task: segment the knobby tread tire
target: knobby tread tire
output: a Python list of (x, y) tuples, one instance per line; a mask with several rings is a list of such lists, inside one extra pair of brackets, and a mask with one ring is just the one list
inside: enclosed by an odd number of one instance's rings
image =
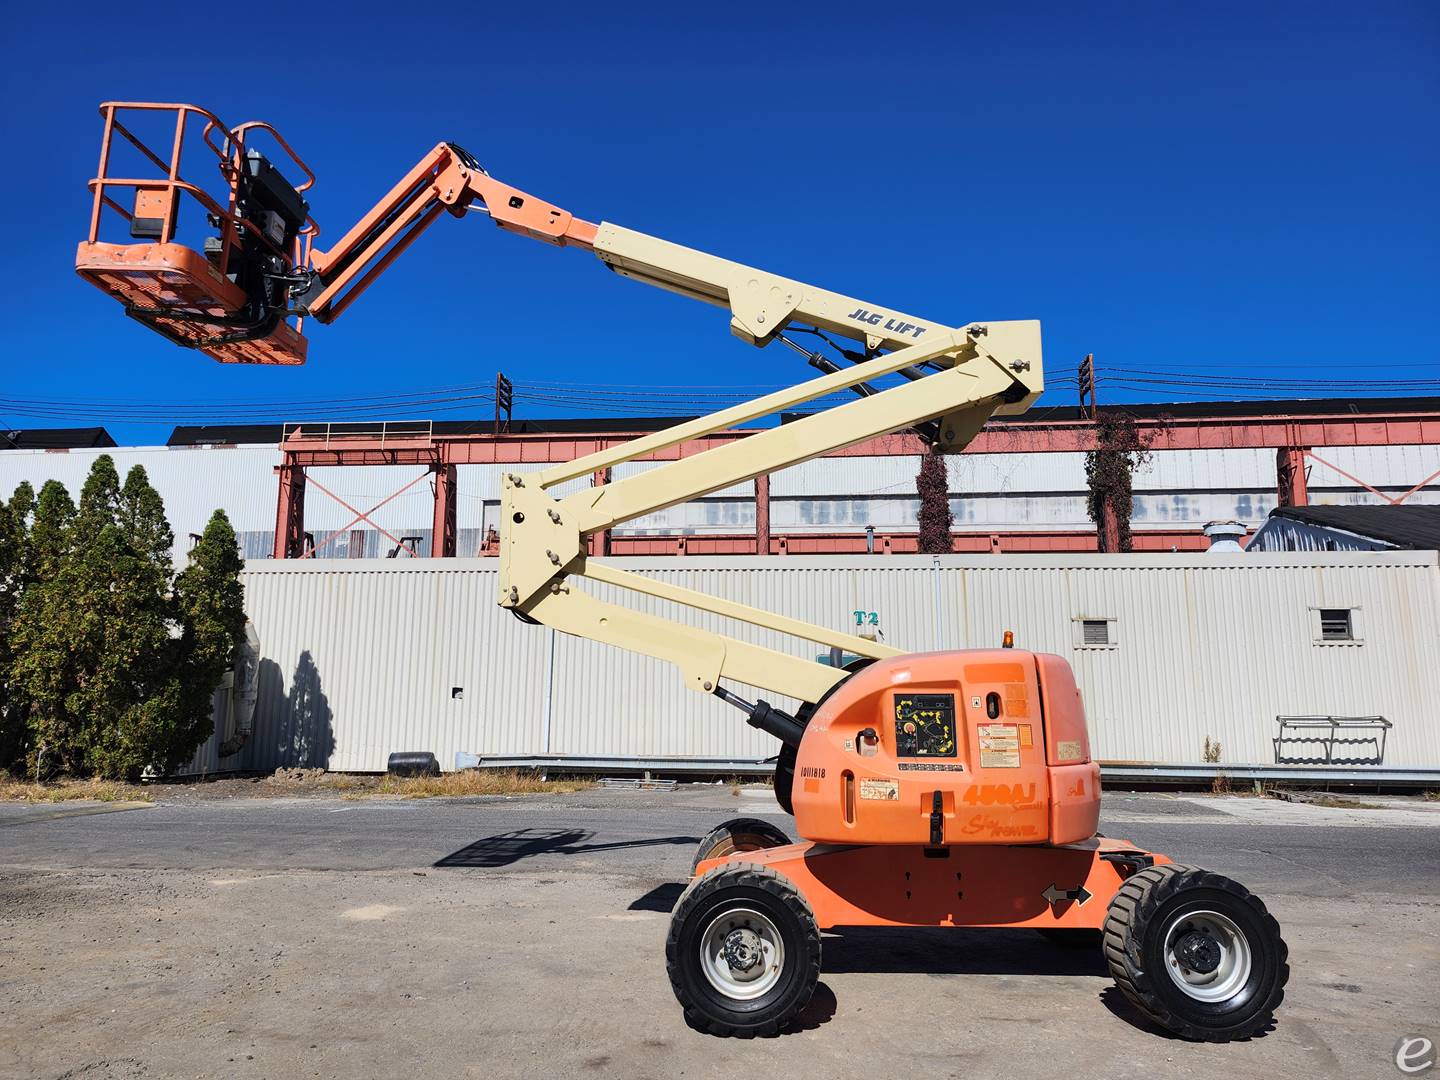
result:
[[(1226, 1042), (1251, 1036), (1268, 1024), (1275, 1009), (1281, 1004), (1289, 975), (1288, 950), (1276, 920), (1270, 915), (1263, 902), (1238, 883), (1222, 875), (1189, 865), (1165, 864), (1143, 869), (1127, 879), (1111, 901), (1103, 929), (1103, 949), (1112, 977), (1124, 995), (1152, 1021), (1192, 1041)], [(1261, 998), (1230, 1024), (1204, 1024), (1182, 1014), (1161, 994), (1159, 980), (1169, 980), (1168, 971), (1147, 971), (1145, 957), (1147, 933), (1164, 930), (1156, 921), (1163, 908), (1185, 892), (1203, 890), (1221, 893), (1232, 903), (1248, 907), (1258, 921), (1259, 930), (1274, 948), (1273, 971), (1261, 987)], [(1251, 954), (1258, 957), (1262, 951), (1251, 942)]]
[[(678, 902), (671, 921), (665, 945), (667, 974), (687, 1021), (694, 1028), (717, 1036), (749, 1038), (775, 1035), (791, 1023), (810, 1001), (819, 977), (821, 958), (821, 936), (810, 904), (788, 879), (771, 869), (754, 864), (742, 863), (720, 866), (692, 882)], [(691, 920), (706, 921), (711, 917), (712, 901), (720, 893), (735, 893), (742, 904), (754, 904), (759, 896), (791, 915), (794, 924), (780, 929), (785, 938), (786, 965), (798, 965), (788, 978), (786, 989), (774, 1005), (744, 1017), (698, 995), (690, 982), (705, 986), (691, 932)]]
[(713, 853), (734, 837), (749, 837), (763, 842), (746, 846), (735, 846), (731, 849), (738, 852), (758, 850), (771, 847), (785, 846), (791, 843), (790, 837), (779, 827), (764, 819), (740, 817), (728, 820), (710, 831), (697, 845), (691, 868), (691, 876), (695, 874), (700, 862), (713, 857)]

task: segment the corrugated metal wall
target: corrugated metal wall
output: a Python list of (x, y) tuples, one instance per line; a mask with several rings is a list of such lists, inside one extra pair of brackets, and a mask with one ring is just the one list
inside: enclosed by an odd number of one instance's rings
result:
[[(1097, 755), (1108, 761), (1199, 763), (1206, 735), (1221, 741), (1224, 762), (1271, 763), (1276, 714), (1383, 714), (1393, 722), (1385, 765), (1440, 766), (1440, 671), (1432, 660), (1440, 633), (1440, 573), (1435, 552), (1197, 555), (646, 559), (616, 560), (628, 569), (820, 624), (853, 628), (855, 611), (877, 612), (884, 641), (913, 650), (995, 645), (1008, 627), (1021, 647), (1058, 653), (1070, 659), (1086, 699)], [(653, 660), (519, 623), (494, 604), (495, 562), (463, 560), (250, 562), (246, 569), (247, 607), (260, 638), (263, 658), (255, 737), (222, 767), (267, 770), (283, 765), (325, 765), (335, 770), (379, 771), (392, 750), (431, 750), (448, 769), (457, 753), (756, 759), (774, 752), (774, 742), (748, 728), (734, 709), (685, 688), (674, 669)], [(1318, 643), (1318, 608), (1352, 608), (1359, 643)], [(812, 657), (821, 649), (755, 628), (731, 625), (736, 636)], [(1110, 619), (1116, 645), (1081, 645), (1077, 619)], [(196, 771), (214, 770), (219, 732), (195, 762)], [(684, 610), (637, 597), (635, 607), (668, 614)], [(681, 619), (718, 628), (723, 621), (684, 611)]]

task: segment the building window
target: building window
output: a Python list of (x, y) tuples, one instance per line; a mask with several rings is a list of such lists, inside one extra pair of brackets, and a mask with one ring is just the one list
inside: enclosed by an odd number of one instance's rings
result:
[(1320, 609), (1319, 615), (1320, 621), (1321, 639), (1327, 641), (1353, 641), (1353, 630), (1350, 610), (1342, 608), (1333, 609)]
[(1356, 645), (1364, 643), (1360, 630), (1360, 608), (1356, 607), (1311, 608), (1314, 640), (1316, 644)]
[(1119, 644), (1115, 619), (1106, 617), (1087, 617), (1083, 616), (1073, 619), (1074, 631), (1073, 644), (1078, 648), (1112, 648)]

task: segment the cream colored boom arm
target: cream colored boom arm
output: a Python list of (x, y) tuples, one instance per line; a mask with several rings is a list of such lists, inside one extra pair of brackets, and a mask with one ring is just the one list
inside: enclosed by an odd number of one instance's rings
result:
[[(534, 474), (508, 473), (503, 480), (499, 603), (525, 617), (573, 634), (675, 663), (690, 688), (713, 693), (726, 678), (806, 701), (816, 701), (845, 674), (827, 665), (591, 597), (569, 579), (582, 578), (868, 657), (883, 658), (903, 651), (873, 641), (657, 581), (587, 559), (585, 540), (592, 533), (880, 435), (938, 418), (946, 447), (962, 448), (998, 408), (1027, 404), (1043, 390), (1038, 322), (1000, 322), (937, 332), (927, 341), (771, 395)], [(661, 451), (710, 433), (930, 361), (942, 365), (932, 374), (646, 471), (629, 478), (556, 498), (547, 489), (567, 480)]]
[(470, 211), (486, 214), (499, 228), (558, 246), (589, 250), (619, 274), (730, 310), (732, 333), (753, 344), (766, 345), (791, 322), (802, 323), (864, 342), (870, 352), (925, 343), (953, 328), (816, 287), (606, 222), (595, 223), (494, 178), (456, 144), (442, 142), (429, 151), (389, 192), (328, 250), (312, 249), (308, 257), (314, 277), (297, 300), (297, 308), (326, 324), (338, 318), (444, 211), (459, 217)]
[[(492, 177), (455, 144), (440, 143), (330, 249), (310, 251), (311, 279), (298, 304), (322, 322), (334, 321), (441, 214), (483, 211), (502, 229), (559, 246), (591, 250), (616, 273), (728, 309), (733, 334), (759, 347), (770, 343), (794, 322), (864, 342), (869, 359), (786, 390), (535, 474), (506, 476), (503, 487), (500, 603), (518, 614), (564, 631), (671, 661), (695, 690), (716, 692), (723, 677), (813, 702), (844, 675), (832, 667), (589, 597), (570, 584), (578, 577), (877, 659), (899, 651), (875, 642), (661, 583), (585, 559), (585, 539), (595, 532), (870, 438), (933, 420), (941, 449), (961, 449), (993, 412), (1023, 412), (1043, 389), (1038, 323), (1014, 321), (954, 329), (607, 223), (594, 224)], [(898, 372), (911, 381), (829, 410), (559, 500), (546, 489), (597, 470), (658, 453), (708, 434)]]

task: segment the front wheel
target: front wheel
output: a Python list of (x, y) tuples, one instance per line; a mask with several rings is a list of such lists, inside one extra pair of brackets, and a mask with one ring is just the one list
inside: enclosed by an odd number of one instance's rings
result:
[(1289, 974), (1288, 951), (1277, 923), (1259, 899), (1231, 879), (1198, 868), (1164, 864), (1143, 870), (1126, 880), (1111, 903), (1104, 928), (1104, 953), (1120, 991), (1153, 1020), (1184, 1038), (1222, 1043), (1249, 1037), (1266, 1026), (1282, 1000)]
[(727, 856), (739, 852), (747, 852), (788, 845), (792, 842), (786, 833), (768, 821), (756, 818), (735, 818), (722, 823), (705, 836), (698, 845), (691, 865), (691, 876), (695, 874), (700, 863), (708, 859)]
[(674, 992), (692, 1026), (715, 1035), (747, 1037), (777, 1034), (807, 1006), (818, 980), (821, 950), (820, 935), (810, 904), (788, 880), (769, 868), (744, 863), (720, 866), (694, 882), (676, 906), (666, 943), (667, 972)]

